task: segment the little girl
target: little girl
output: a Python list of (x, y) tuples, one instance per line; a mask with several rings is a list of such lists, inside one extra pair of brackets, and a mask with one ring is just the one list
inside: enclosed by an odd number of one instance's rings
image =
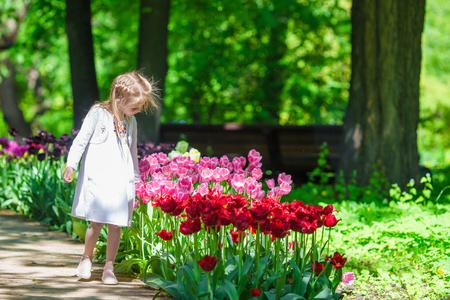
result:
[(157, 107), (155, 90), (151, 83), (138, 72), (131, 72), (118, 76), (112, 83), (109, 100), (95, 104), (90, 110), (84, 120), (81, 128), (70, 149), (67, 160), (67, 166), (63, 176), (64, 182), (71, 182), (81, 158), (81, 164), (72, 209), (72, 216), (90, 221), (86, 232), (84, 253), (76, 270), (76, 275), (81, 278), (89, 279), (91, 275), (91, 269), (94, 249), (104, 224), (108, 224), (107, 248), (106, 261), (103, 271), (102, 280), (104, 284), (117, 284), (118, 282), (114, 274), (114, 264), (120, 241), (121, 227), (131, 226), (131, 221), (135, 196), (135, 181), (140, 180), (137, 157), (137, 129), (134, 115), (144, 110)]

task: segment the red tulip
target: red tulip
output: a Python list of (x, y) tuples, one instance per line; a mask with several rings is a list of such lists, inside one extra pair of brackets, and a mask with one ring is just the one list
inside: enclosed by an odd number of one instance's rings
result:
[(154, 233), (159, 236), (164, 240), (167, 241), (171, 240), (173, 236), (173, 232), (167, 232), (167, 231), (163, 229), (164, 230), (160, 230), (162, 231), (158, 233)]
[(180, 223), (180, 232), (185, 235), (189, 235), (200, 231), (201, 229), (201, 223), (199, 218), (194, 218), (196, 219), (188, 219)]
[(160, 206), (162, 211), (169, 214), (175, 211), (179, 203), (175, 198), (170, 195), (167, 195), (167, 194), (160, 198), (159, 202), (159, 206)]
[(219, 260), (220, 259), (214, 256), (205, 255), (203, 259), (198, 261), (197, 262), (202, 269), (206, 272), (210, 272), (213, 271), (216, 266), (216, 265)]
[(325, 215), (328, 215), (332, 213), (334, 210), (334, 208), (332, 204), (327, 205), (323, 210), (323, 214)]
[(314, 267), (314, 272), (317, 277), (321, 272), (322, 272), (324, 268), (324, 264), (322, 264), (317, 261), (316, 260), (314, 264), (311, 264), (311, 270), (313, 270), (313, 265)]
[(261, 291), (259, 289), (255, 288), (251, 290), (251, 294), (253, 297), (257, 297), (261, 295)]
[(231, 213), (227, 210), (221, 207), (220, 212), (218, 215), (219, 224), (223, 226), (228, 226), (232, 221), (232, 217)]
[(217, 213), (214, 210), (213, 212), (206, 214), (205, 213), (202, 217), (202, 220), (205, 226), (208, 227), (213, 227), (217, 225), (218, 225), (219, 221)]
[(267, 218), (271, 211), (269, 207), (267, 205), (260, 202), (258, 202), (254, 201), (253, 204), (252, 208), (250, 209), (250, 213), (254, 220), (259, 221), (263, 221)]
[(236, 215), (232, 223), (239, 231), (242, 231), (248, 228), (249, 224), (249, 219), (250, 215), (248, 212), (248, 210), (243, 209), (241, 210), (236, 212)]
[(336, 252), (335, 252), (333, 256), (333, 257), (326, 256), (326, 261), (330, 261), (330, 262), (336, 269), (340, 269), (343, 268), (347, 260), (347, 258), (343, 258), (344, 254), (341, 255), (340, 253)]
[(324, 219), (325, 219), (324, 225), (327, 227), (335, 227), (337, 224), (341, 219), (337, 220), (335, 216), (332, 214), (328, 214), (330, 215), (326, 215)]
[(281, 238), (285, 237), (288, 233), (289, 228), (289, 224), (286, 218), (281, 217), (279, 218), (272, 218), (270, 224), (270, 230), (273, 237), (277, 238)]
[(306, 221), (301, 221), (300, 223), (302, 227), (302, 232), (308, 234), (314, 233), (315, 232), (317, 228), (314, 224), (315, 223), (310, 223)]
[(245, 232), (235, 231), (234, 232), (231, 228), (230, 231), (230, 232), (232, 240), (234, 243), (238, 243), (240, 238), (243, 238), (246, 234)]

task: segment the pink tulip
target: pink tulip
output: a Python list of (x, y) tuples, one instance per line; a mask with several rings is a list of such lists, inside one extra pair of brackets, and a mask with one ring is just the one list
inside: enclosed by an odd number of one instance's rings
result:
[(278, 198), (279, 187), (274, 187), (274, 188), (267, 192), (267, 196), (268, 198), (272, 198), (274, 199)]
[(291, 188), (290, 184), (286, 183), (287, 182), (282, 182), (280, 186), (280, 194), (282, 195), (286, 195), (290, 193), (291, 189)]
[(342, 282), (346, 285), (350, 285), (351, 287), (355, 281), (355, 274), (354, 276), (353, 272), (344, 272), (342, 275)]
[(259, 152), (258, 152), (254, 149), (252, 149), (248, 154), (248, 159), (251, 164), (261, 162), (259, 161), (263, 158), (262, 157)]
[(222, 165), (230, 163), (228, 156), (224, 155), (219, 159), (219, 163), (223, 168), (224, 166)]
[(247, 194), (253, 193), (253, 192), (256, 188), (256, 181), (253, 177), (249, 177), (245, 179), (244, 186), (245, 189)]
[(158, 160), (156, 157), (149, 156), (147, 159), (148, 163), (149, 161), (150, 169), (153, 171), (160, 167)]
[(212, 157), (210, 160), (210, 168), (213, 169), (217, 168), (217, 167), (219, 164), (219, 159), (216, 157)]
[(142, 159), (141, 161), (140, 159), (139, 166), (139, 170), (142, 175), (146, 175), (150, 169), (150, 164), (147, 159)]
[(191, 181), (189, 177), (183, 177), (182, 179), (178, 181), (177, 185), (177, 189), (185, 191), (188, 193), (191, 193), (193, 190), (193, 186)]
[(208, 183), (204, 183), (200, 184), (194, 192), (194, 194), (198, 194), (197, 193), (203, 196), (207, 195), (209, 192)]
[(165, 153), (161, 152), (156, 155), (156, 156), (160, 165), (167, 165), (170, 161), (170, 159)]
[(284, 172), (278, 175), (278, 184), (281, 185), (283, 181), (284, 182), (290, 184), (292, 184), (293, 181), (291, 179), (291, 175), (286, 175)]
[(231, 185), (239, 194), (244, 192), (245, 176), (242, 174), (235, 174), (231, 179)]
[(219, 185), (215, 185), (212, 189), (214, 191), (215, 191), (221, 195), (223, 194), (223, 186)]
[(201, 174), (202, 182), (207, 182), (211, 181), (213, 176), (213, 172), (212, 170), (208, 168), (205, 168), (201, 170)]
[(260, 168), (256, 168), (251, 171), (251, 176), (256, 180), (258, 180), (262, 178), (263, 174), (262, 170)]
[(206, 168), (210, 168), (211, 166), (210, 158), (208, 157), (202, 157), (200, 160), (199, 165), (202, 167)]
[(174, 175), (178, 176), (176, 177), (180, 179), (186, 177), (187, 173), (188, 175), (188, 171), (187, 169), (183, 167), (179, 167), (179, 168), (176, 174)]
[(134, 209), (138, 208), (139, 206), (139, 201), (140, 200), (136, 199), (134, 201)]
[(232, 162), (234, 169), (243, 169), (246, 164), (246, 158), (241, 156), (242, 157), (234, 157), (232, 161)]
[(162, 170), (162, 172), (166, 177), (171, 178), (173, 175), (172, 168), (168, 165), (164, 166), (163, 166), (161, 170)]
[(266, 179), (266, 184), (269, 189), (273, 189), (275, 185), (275, 183), (274, 179), (268, 179), (267, 181)]

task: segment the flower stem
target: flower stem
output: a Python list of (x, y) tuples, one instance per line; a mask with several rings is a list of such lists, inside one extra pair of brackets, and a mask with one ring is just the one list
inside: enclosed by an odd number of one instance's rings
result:
[(327, 255), (329, 255), (329, 249), (331, 241), (331, 226), (329, 229), (328, 241), (327, 250)]
[(140, 218), (141, 236), (140, 238), (141, 242), (141, 247), (140, 251), (141, 259), (144, 260), (145, 260), (145, 254), (144, 249), (145, 245), (144, 240), (144, 216), (145, 204), (143, 203), (141, 203), (140, 208)]
[(258, 288), (259, 274), (259, 267), (260, 269), (259, 262), (260, 258), (259, 257), (259, 253), (260, 235), (260, 223), (258, 220), (258, 225), (256, 235), (256, 244), (255, 255), (257, 267), (256, 276), (256, 283), (255, 288)]
[(211, 294), (210, 278), (210, 273), (208, 272), (206, 272), (207, 280), (208, 289), (209, 299), (213, 299), (212, 292)]

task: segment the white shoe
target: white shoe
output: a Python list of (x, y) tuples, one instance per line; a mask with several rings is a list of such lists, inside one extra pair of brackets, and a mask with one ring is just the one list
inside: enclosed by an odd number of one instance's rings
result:
[(76, 276), (80, 277), (78, 278), (89, 279), (91, 276), (91, 271), (92, 263), (91, 259), (87, 256), (83, 255), (77, 268), (76, 272)]
[(103, 272), (102, 279), (103, 284), (108, 285), (117, 285), (118, 283), (118, 281), (114, 273), (114, 268), (111, 264), (107, 263), (104, 268)]

